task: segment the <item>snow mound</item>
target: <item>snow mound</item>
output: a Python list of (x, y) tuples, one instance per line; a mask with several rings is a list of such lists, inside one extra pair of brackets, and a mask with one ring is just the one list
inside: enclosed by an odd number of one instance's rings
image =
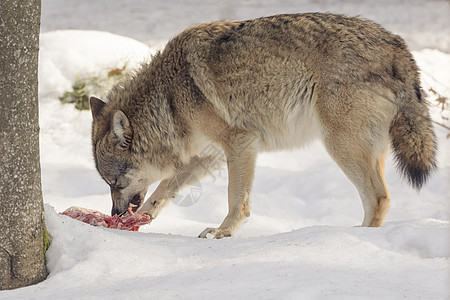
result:
[[(237, 298), (241, 299), (258, 298), (272, 299), (278, 297), (293, 299), (318, 298), (325, 299), (397, 299), (419, 294), (426, 290), (428, 299), (444, 298), (445, 283), (435, 278), (445, 278), (445, 269), (442, 265), (449, 257), (450, 250), (448, 244), (444, 246), (442, 242), (449, 233), (448, 223), (434, 220), (427, 220), (390, 223), (381, 228), (343, 227), (335, 226), (314, 226), (265, 237), (237, 239), (207, 240), (190, 237), (156, 234), (141, 234), (134, 232), (125, 232), (87, 225), (57, 214), (51, 206), (46, 205), (45, 209), (48, 228), (53, 235), (53, 241), (48, 253), (48, 267), (51, 275), (36, 291), (36, 297), (56, 297), (61, 291), (50, 287), (64, 285), (64, 292), (82, 297), (101, 297), (106, 290), (130, 290), (143, 298), (170, 298), (182, 295), (184, 299), (207, 298), (222, 299)], [(68, 278), (72, 278), (71, 283), (66, 285)], [(194, 282), (196, 289), (189, 288)], [(90, 294), (80, 293), (81, 289)]]
[(386, 241), (390, 244), (388, 248), (392, 249), (394, 251), (407, 253), (424, 258), (438, 258), (436, 257), (446, 258), (450, 257), (450, 242), (448, 238), (450, 235), (450, 230), (449, 223), (431, 219), (427, 219), (419, 221), (414, 221), (406, 223), (402, 223), (398, 222), (393, 224), (388, 224), (381, 229), (386, 235)]
[(125, 66), (129, 69), (135, 68), (139, 62), (151, 57), (150, 56), (156, 52), (144, 44), (135, 40), (105, 32), (82, 30), (59, 30), (54, 32), (42, 33), (40, 39), (39, 74), (39, 97), (42, 98), (50, 96), (59, 96), (65, 91), (70, 89), (75, 79), (79, 78), (80, 76), (95, 75), (101, 71), (110, 70), (114, 68), (121, 68)]

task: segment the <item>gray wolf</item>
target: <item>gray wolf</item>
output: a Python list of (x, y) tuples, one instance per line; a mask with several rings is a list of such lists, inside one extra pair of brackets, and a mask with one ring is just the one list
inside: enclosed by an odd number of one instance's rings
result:
[[(257, 154), (262, 151), (298, 148), (317, 138), (321, 139), (328, 152), (359, 191), (364, 211), (363, 226), (379, 226), (383, 224), (390, 202), (390, 195), (384, 177), (385, 157), (391, 146), (400, 171), (414, 188), (420, 189), (436, 166), (436, 144), (425, 95), (420, 86), (418, 67), (403, 40), (374, 23), (364, 19), (331, 14), (309, 13), (267, 17), (239, 22), (216, 22), (190, 27), (168, 42), (165, 48), (131, 76), (112, 89), (105, 102), (93, 97), (90, 101), (93, 118), (92, 142), (94, 158), (98, 171), (111, 188), (112, 214), (126, 212), (128, 208), (155, 218), (164, 206), (185, 186), (226, 165), (229, 174), (228, 193), (228, 214), (219, 228), (206, 228), (199, 237), (210, 234), (216, 238), (231, 236), (250, 213), (250, 195)], [(144, 204), (144, 198), (150, 184), (160, 180), (160, 185)], [(204, 151), (212, 146), (219, 151)]]

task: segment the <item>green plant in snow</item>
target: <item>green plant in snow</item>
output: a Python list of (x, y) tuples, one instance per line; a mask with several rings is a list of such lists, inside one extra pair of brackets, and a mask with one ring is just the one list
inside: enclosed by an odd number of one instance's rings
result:
[(107, 73), (96, 76), (92, 75), (83, 77), (76, 79), (72, 86), (72, 90), (64, 92), (60, 99), (62, 103), (74, 103), (76, 109), (83, 110), (90, 110), (89, 99), (92, 95), (96, 95), (98, 97), (105, 97), (110, 88), (123, 78), (126, 64), (121, 68), (117, 68), (109, 69)]

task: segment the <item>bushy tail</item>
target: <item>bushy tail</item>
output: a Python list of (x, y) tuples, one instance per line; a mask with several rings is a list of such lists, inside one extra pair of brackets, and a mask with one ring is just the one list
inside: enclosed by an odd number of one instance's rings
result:
[(409, 182), (413, 187), (419, 190), (423, 185), (436, 167), (436, 156), (437, 148), (436, 137), (433, 130), (427, 103), (423, 98), (424, 94), (417, 83), (409, 93), (407, 93), (410, 98), (402, 103), (390, 126), (390, 134), (391, 142), (398, 168), (402, 174)]

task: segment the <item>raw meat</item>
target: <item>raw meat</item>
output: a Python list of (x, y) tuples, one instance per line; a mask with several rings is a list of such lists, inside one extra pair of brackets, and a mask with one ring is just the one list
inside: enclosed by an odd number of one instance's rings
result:
[(84, 208), (76, 207), (70, 207), (70, 208), (60, 214), (62, 214), (91, 225), (123, 230), (132, 231), (138, 231), (139, 226), (151, 223), (151, 218), (147, 215), (143, 214), (139, 214), (129, 213), (125, 215), (127, 216), (119, 217), (118, 215), (110, 216), (97, 211)]

